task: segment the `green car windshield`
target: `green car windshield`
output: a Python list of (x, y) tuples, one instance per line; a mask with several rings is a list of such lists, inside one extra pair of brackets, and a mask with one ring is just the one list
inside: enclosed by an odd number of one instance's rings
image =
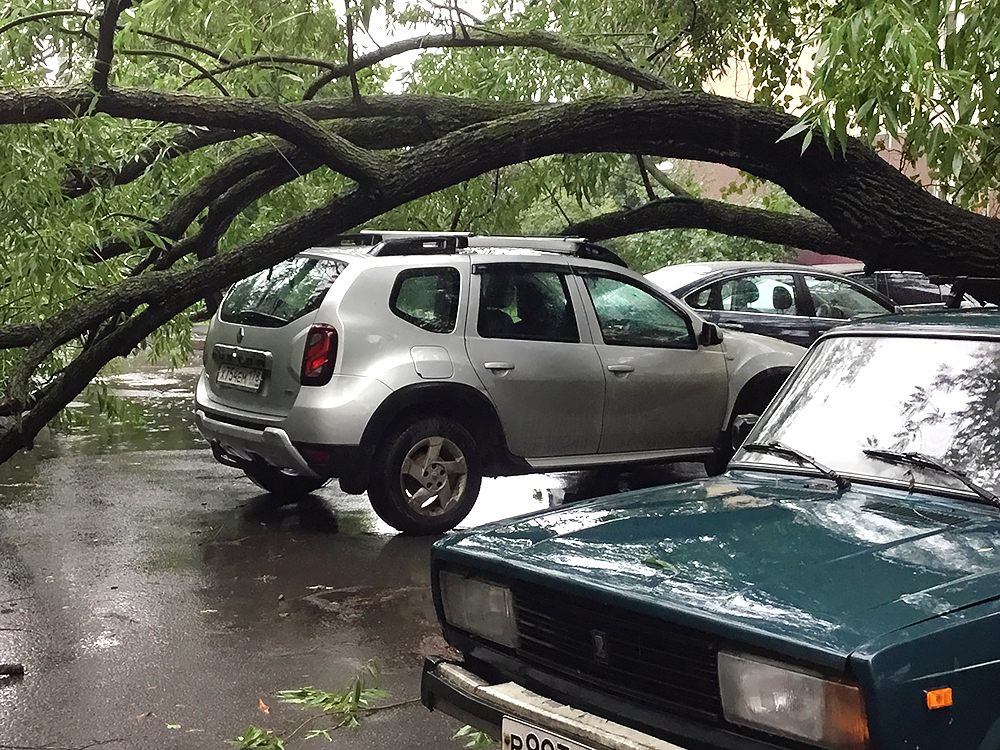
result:
[[(838, 473), (901, 485), (962, 494), (973, 494), (965, 483), (935, 468), (881, 459), (876, 452), (921, 454), (963, 474), (990, 494), (1000, 494), (1000, 341), (897, 336), (835, 336), (818, 344), (789, 384), (774, 409), (752, 434), (748, 444), (780, 444), (799, 451)], [(809, 466), (771, 452), (740, 450), (733, 461), (743, 465), (788, 467)]]

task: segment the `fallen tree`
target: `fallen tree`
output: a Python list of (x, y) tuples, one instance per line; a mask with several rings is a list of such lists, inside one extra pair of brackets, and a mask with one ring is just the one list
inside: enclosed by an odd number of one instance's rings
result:
[[(186, 126), (117, 165), (84, 165), (61, 176), (61, 190), (67, 200), (141, 179), (153, 165), (228, 142), (234, 148), (152, 218), (137, 217), (131, 232), (101, 239), (82, 249), (79, 256), (99, 265), (121, 260), (119, 277), (63, 300), (42, 319), (6, 319), (0, 330), (0, 349), (11, 351), (0, 412), (0, 463), (25, 446), (114, 358), (128, 354), (161, 326), (204, 300), (212, 308), (221, 289), (241, 278), (421, 198), (504, 168), (559, 154), (618, 154), (687, 159), (729, 165), (780, 187), (809, 214), (792, 216), (678, 194), (566, 226), (565, 232), (603, 239), (667, 227), (696, 227), (856, 257), (874, 268), (915, 269), (938, 274), (992, 276), (1000, 259), (1000, 222), (936, 198), (860, 142), (846, 137), (830, 149), (821, 134), (803, 147), (802, 137), (784, 138), (799, 119), (772, 107), (679, 88), (645, 69), (547, 33), (504, 34), (460, 25), (451, 34), (398, 44), (398, 50), (420, 45), (530, 48), (582, 63), (631, 85), (638, 92), (551, 103), (478, 101), (447, 96), (363, 96), (356, 76), (393, 50), (331, 66), (306, 91), (312, 97), (338, 76), (352, 80), (347, 97), (310, 98), (292, 104), (259, 97), (212, 96), (111, 85), (115, 35), (127, 1), (110, 0), (99, 22), (90, 83), (0, 91), (0, 125), (25, 127), (66, 119), (107, 118)], [(222, 253), (219, 245), (235, 221), (263, 198), (320, 169), (337, 176), (326, 196)], [(45, 369), (56, 351), (69, 352), (56, 368)], [(259, 142), (259, 133), (279, 139)]]

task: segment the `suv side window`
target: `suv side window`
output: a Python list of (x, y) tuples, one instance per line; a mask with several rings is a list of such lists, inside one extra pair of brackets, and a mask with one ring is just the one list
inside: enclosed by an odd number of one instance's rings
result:
[(477, 332), (484, 338), (497, 338), (577, 343), (580, 339), (566, 285), (564, 272), (494, 264), (481, 269), (481, 291)]
[(584, 279), (598, 318), (604, 343), (610, 345), (635, 346), (669, 348), (696, 348), (696, 343), (686, 318), (667, 304), (644, 289), (624, 279), (595, 275), (585, 275)]
[(436, 333), (451, 333), (456, 327), (460, 281), (460, 275), (457, 269), (449, 267), (442, 268), (410, 269), (402, 271), (397, 277), (390, 296), (389, 307), (396, 316), (415, 326)]

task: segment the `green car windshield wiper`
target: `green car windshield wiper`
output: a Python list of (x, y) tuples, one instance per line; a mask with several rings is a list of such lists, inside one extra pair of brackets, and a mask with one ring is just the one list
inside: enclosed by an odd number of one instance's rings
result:
[(929, 468), (951, 476), (958, 480), (984, 500), (1000, 509), (1000, 497), (981, 486), (969, 478), (963, 473), (928, 455), (916, 452), (904, 452), (875, 449), (866, 449), (862, 451), (866, 456), (890, 463), (904, 464), (922, 468)]
[(807, 464), (818, 470), (822, 475), (836, 483), (839, 490), (845, 491), (851, 488), (851, 482), (832, 469), (822, 464), (806, 454), (777, 441), (767, 443), (753, 443), (745, 444), (741, 447), (746, 451), (771, 454), (794, 461), (800, 464)]

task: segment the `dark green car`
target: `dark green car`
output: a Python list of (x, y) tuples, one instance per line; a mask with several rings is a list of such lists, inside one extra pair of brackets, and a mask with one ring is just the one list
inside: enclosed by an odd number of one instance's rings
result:
[(836, 329), (819, 340), (771, 404), (722, 477), (618, 495), (450, 535), (436, 544), (432, 559), (435, 602), (446, 638), (462, 655), (462, 662), (427, 660), (422, 681), (423, 702), (502, 739), (504, 750), (775, 748), (994, 750), (1000, 747), (1000, 371), (1000, 312), (985, 309), (887, 317)]

